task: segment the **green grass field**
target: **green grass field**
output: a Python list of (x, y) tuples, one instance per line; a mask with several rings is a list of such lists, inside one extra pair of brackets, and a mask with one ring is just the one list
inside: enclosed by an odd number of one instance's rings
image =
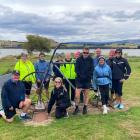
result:
[[(127, 81), (125, 82), (124, 87), (124, 96), (125, 101), (129, 106), (129, 110), (125, 111), (114, 112), (104, 116), (101, 114), (85, 115), (71, 116), (67, 119), (64, 119), (56, 120), (46, 126), (39, 126), (35, 127), (31, 126), (24, 126), (22, 122), (21, 123), (17, 116), (15, 120), (12, 124), (9, 124), (5, 123), (1, 118), (0, 121), (0, 140), (25, 140), (23, 139), (30, 140), (84, 140), (140, 140), (140, 58), (129, 58), (129, 61), (132, 68), (132, 73), (131, 78)], [(6, 60), (4, 65), (6, 65)]]

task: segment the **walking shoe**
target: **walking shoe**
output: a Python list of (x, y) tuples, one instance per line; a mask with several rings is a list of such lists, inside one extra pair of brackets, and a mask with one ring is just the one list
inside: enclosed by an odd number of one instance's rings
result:
[(68, 112), (67, 111), (64, 115), (64, 118), (68, 118), (69, 116)]
[(21, 116), (20, 114), (19, 118), (24, 121), (33, 119), (31, 117), (31, 115), (30, 117), (27, 113), (25, 116)]
[(119, 105), (118, 103), (114, 105), (114, 108), (119, 108), (120, 104)]
[(108, 107), (107, 109), (106, 105), (103, 105), (103, 115), (107, 114), (108, 112)]
[(76, 107), (73, 113), (73, 115), (77, 115), (80, 111), (78, 107)]
[(84, 106), (83, 109), (83, 114), (87, 114), (87, 106)]
[(5, 115), (4, 110), (0, 110), (0, 118), (3, 117), (4, 119)]
[(122, 105), (121, 103), (119, 106), (119, 109), (123, 109), (124, 107), (123, 103)]

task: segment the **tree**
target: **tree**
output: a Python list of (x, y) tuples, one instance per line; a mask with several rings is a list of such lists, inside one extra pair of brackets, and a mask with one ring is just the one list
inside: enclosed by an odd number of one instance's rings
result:
[(28, 52), (28, 53), (32, 53), (34, 51), (41, 51), (50, 52), (50, 49), (53, 47), (51, 42), (53, 41), (49, 39), (48, 38), (37, 35), (28, 35), (26, 36), (27, 42), (24, 43), (23, 46)]

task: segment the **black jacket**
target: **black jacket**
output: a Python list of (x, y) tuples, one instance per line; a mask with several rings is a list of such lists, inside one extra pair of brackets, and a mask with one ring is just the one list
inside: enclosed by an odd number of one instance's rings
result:
[(76, 61), (75, 69), (77, 76), (77, 80), (83, 81), (87, 81), (87, 82), (91, 81), (91, 80), (93, 76), (93, 59), (89, 56), (88, 58), (84, 59), (83, 56), (80, 56)]
[(71, 105), (69, 95), (67, 91), (62, 87), (58, 88), (60, 89), (54, 88), (51, 93), (51, 97), (48, 105), (48, 113), (50, 113), (52, 108), (55, 103), (56, 103), (56, 107), (64, 108), (65, 109), (69, 107)]
[(113, 67), (113, 58), (108, 58), (106, 61), (107, 65), (109, 65), (112, 71)]
[(115, 57), (113, 60), (112, 69), (112, 79), (120, 80), (123, 79), (128, 79), (130, 75), (131, 71), (131, 70), (130, 66), (128, 62), (125, 58), (121, 57), (119, 58)]
[[(63, 78), (63, 76), (60, 72), (54, 65), (55, 65), (59, 68), (61, 67), (59, 66), (63, 64), (56, 64), (54, 62), (53, 69), (54, 75), (55, 77), (59, 77)], [(56, 61), (56, 63), (59, 62), (61, 61)]]
[(18, 105), (20, 101), (24, 101), (25, 99), (25, 95), (26, 91), (24, 85), (21, 81), (19, 81), (16, 83), (14, 83), (11, 79), (7, 81), (4, 85), (2, 89), (1, 97), (2, 101), (2, 105), (4, 109), (9, 108), (12, 106), (15, 108), (17, 108)]

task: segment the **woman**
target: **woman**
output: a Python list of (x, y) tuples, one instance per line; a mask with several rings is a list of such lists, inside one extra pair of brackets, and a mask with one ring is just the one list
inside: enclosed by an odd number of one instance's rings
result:
[[(26, 92), (27, 98), (30, 94), (31, 89), (33, 82), (34, 84), (36, 80), (35, 75), (36, 74), (29, 74), (35, 72), (34, 66), (30, 60), (28, 60), (28, 57), (26, 53), (21, 53), (21, 58), (16, 64), (14, 69), (19, 71), (20, 73), (20, 80), (22, 80), (24, 84), (26, 89)], [(28, 74), (30, 76), (27, 76)], [(26, 75), (27, 77), (25, 78)]]
[(55, 117), (57, 118), (68, 117), (68, 114), (66, 109), (71, 105), (70, 103), (70, 99), (68, 94), (66, 90), (63, 85), (62, 80), (62, 78), (59, 77), (55, 78), (55, 82), (54, 80), (55, 84), (54, 89), (52, 91), (50, 100), (48, 104), (48, 114), (50, 114), (52, 108), (55, 103), (56, 103)]
[(112, 86), (112, 75), (111, 68), (106, 64), (105, 59), (103, 56), (100, 56), (98, 61), (99, 61), (97, 66), (95, 68), (93, 76), (93, 87), (95, 92), (97, 92), (98, 88), (101, 94), (101, 99), (103, 107), (103, 114), (107, 114), (108, 112), (108, 107), (107, 107), (109, 96), (109, 90)]

